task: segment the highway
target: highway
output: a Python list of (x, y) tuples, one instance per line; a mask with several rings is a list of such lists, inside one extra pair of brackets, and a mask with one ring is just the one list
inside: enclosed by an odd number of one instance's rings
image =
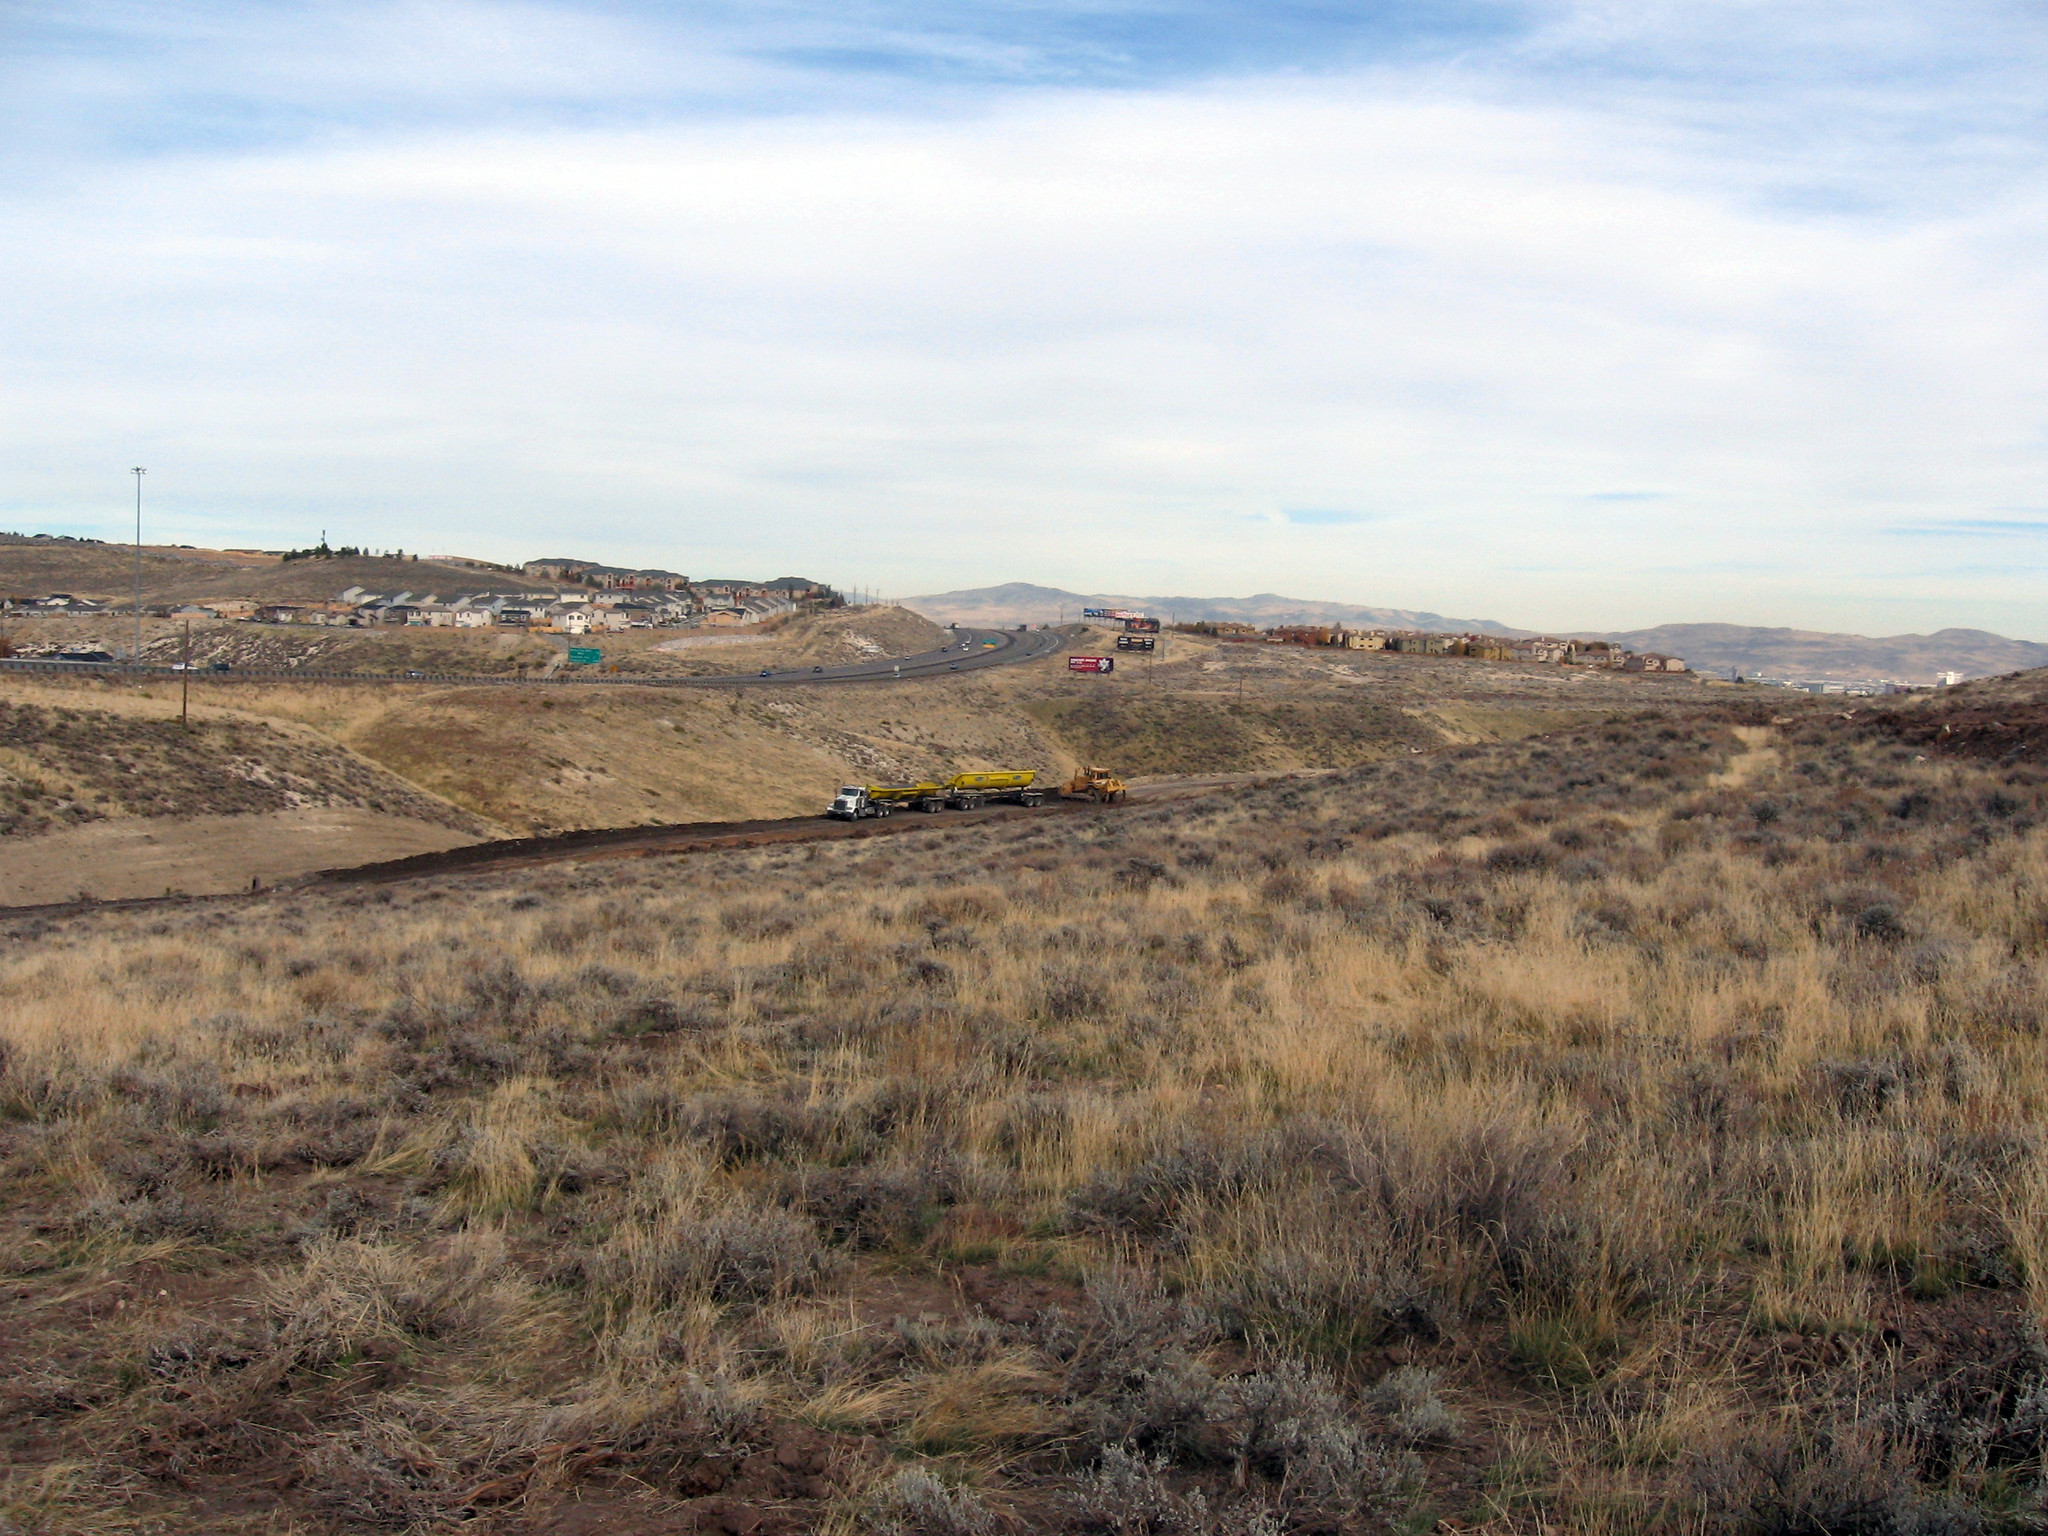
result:
[[(332, 672), (309, 668), (235, 668), (226, 672), (194, 668), (188, 676), (199, 682), (269, 681), (541, 687), (603, 687), (718, 688), (846, 685), (931, 678), (1021, 663), (1057, 654), (1079, 631), (1079, 625), (1059, 629), (1023, 630), (961, 629), (950, 631), (945, 647), (916, 655), (826, 666), (807, 666), (695, 677), (567, 671), (548, 677), (515, 677), (473, 674)], [(0, 660), (0, 672), (91, 675), (172, 680), (188, 675), (172, 666), (9, 658)]]
[(1067, 644), (1075, 627), (1064, 630), (952, 630), (946, 647), (917, 655), (822, 667), (801, 667), (687, 680), (699, 686), (731, 687), (770, 684), (823, 684), (932, 677), (1024, 662), (1055, 654)]

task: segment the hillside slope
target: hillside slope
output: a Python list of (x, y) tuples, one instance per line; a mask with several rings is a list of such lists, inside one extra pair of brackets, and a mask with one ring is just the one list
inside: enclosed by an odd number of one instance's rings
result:
[(432, 687), (293, 689), (284, 685), (249, 691), (247, 707), (306, 721), (409, 781), (494, 822), (534, 835), (586, 827), (818, 814), (840, 783), (924, 777), (972, 769), (1023, 768), (1057, 771), (1061, 753), (1033, 722), (972, 676), (835, 690), (749, 689), (710, 691), (617, 687), (520, 692), (499, 688)]
[[(244, 596), (262, 602), (325, 600), (352, 586), (386, 594), (408, 589), (421, 597), (430, 592), (445, 600), (464, 594), (526, 585), (526, 578), (421, 560), (375, 557), (285, 562), (258, 556), (146, 546), (143, 551), (143, 599), (146, 607)], [(0, 596), (40, 595), (55, 591), (119, 603), (132, 599), (135, 563), (134, 551), (117, 545), (0, 541)]]
[(204, 710), (185, 728), (167, 699), (148, 710), (36, 698), (19, 688), (12, 698), (0, 697), (0, 838), (26, 838), (91, 821), (265, 812), (305, 808), (364, 809), (435, 823), (480, 836), (489, 830), (484, 824), (355, 754), (303, 731), (284, 731), (271, 722)]

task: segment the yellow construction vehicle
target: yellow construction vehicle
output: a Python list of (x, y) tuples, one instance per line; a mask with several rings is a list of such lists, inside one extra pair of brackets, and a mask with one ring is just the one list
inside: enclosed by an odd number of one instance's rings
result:
[(890, 785), (842, 786), (825, 813), (833, 818), (850, 820), (890, 815), (894, 809), (912, 809), (929, 813), (949, 809), (972, 810), (992, 801), (1005, 801), (1033, 807), (1043, 804), (1046, 792), (1034, 787), (1036, 775), (1033, 770), (964, 772), (942, 781), (924, 781)]
[(1127, 785), (1107, 768), (1090, 766), (1078, 769), (1074, 776), (1061, 792), (1064, 798), (1090, 800), (1099, 804), (1120, 803), (1125, 797)]

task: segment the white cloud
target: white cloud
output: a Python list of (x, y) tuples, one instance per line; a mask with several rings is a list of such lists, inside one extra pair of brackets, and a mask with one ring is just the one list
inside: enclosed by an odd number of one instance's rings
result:
[[(384, 132), (366, 144), (90, 163), (71, 188), (19, 195), (0, 234), (15, 307), (0, 398), (0, 450), (17, 508), (115, 522), (126, 464), (150, 461), (152, 498), (192, 536), (297, 539), (309, 528), (368, 542), (518, 556), (558, 546), (694, 569), (800, 571), (900, 592), (1024, 577), (1091, 589), (1278, 590), (1571, 626), (1721, 617), (1894, 628), (1961, 622), (2041, 632), (2023, 575), (1958, 574), (1929, 589), (1926, 540), (1887, 537), (2037, 501), (2044, 462), (2039, 198), (2010, 195), (1890, 213), (1793, 211), (1755, 190), (1769, 176), (1713, 134), (1384, 72), (1139, 93), (1022, 95), (946, 121), (845, 113), (668, 123), (641, 131)], [(1368, 522), (1303, 517), (1299, 508), (1370, 509)]]

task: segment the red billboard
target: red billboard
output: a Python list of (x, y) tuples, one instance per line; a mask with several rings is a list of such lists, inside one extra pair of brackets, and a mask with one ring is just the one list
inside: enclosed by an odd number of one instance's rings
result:
[(1159, 619), (1139, 616), (1129, 616), (1123, 621), (1127, 633), (1158, 633), (1161, 627)]
[(1093, 656), (1073, 655), (1068, 658), (1069, 671), (1087, 673), (1108, 673), (1114, 670), (1114, 658), (1106, 656)]

